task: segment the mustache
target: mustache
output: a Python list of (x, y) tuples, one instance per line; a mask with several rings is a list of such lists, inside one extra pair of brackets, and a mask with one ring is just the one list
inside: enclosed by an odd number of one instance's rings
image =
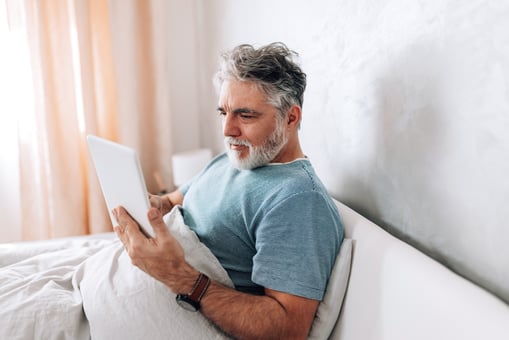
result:
[(224, 140), (225, 144), (229, 144), (238, 145), (244, 146), (251, 147), (252, 145), (249, 141), (237, 139), (233, 137), (225, 137)]

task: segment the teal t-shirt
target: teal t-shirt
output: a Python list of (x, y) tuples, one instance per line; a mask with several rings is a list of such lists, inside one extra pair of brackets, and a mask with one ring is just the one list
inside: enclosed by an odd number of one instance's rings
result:
[(225, 153), (217, 157), (198, 175), (179, 189), (184, 196), (183, 207), (184, 221), (212, 251), (229, 274), (237, 289), (252, 292), (263, 291), (263, 287), (316, 300), (322, 299), (338, 251), (343, 238), (343, 227), (335, 205), (307, 159), (300, 159), (289, 163), (268, 165), (250, 170), (238, 170), (231, 165)]

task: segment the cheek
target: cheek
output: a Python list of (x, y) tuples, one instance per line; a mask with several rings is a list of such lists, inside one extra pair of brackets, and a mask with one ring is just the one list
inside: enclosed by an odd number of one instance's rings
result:
[(245, 130), (245, 135), (248, 140), (253, 146), (258, 147), (264, 144), (270, 136), (276, 127), (268, 124), (264, 126), (258, 126), (258, 128)]

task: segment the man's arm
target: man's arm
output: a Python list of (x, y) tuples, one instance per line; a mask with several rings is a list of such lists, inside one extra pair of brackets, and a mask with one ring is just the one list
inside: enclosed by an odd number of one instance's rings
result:
[[(305, 339), (309, 332), (319, 301), (304, 298), (272, 290), (266, 288), (264, 296), (249, 295), (224, 286), (216, 282), (212, 282), (201, 302), (201, 312), (222, 330), (238, 339)], [(140, 231), (135, 221), (131, 219), (123, 208), (118, 208), (113, 211), (119, 224), (115, 230), (131, 258), (132, 263), (166, 285), (176, 294), (190, 292), (198, 276), (199, 272), (188, 264), (185, 260), (183, 251), (177, 240), (169, 233), (158, 209), (149, 209), (148, 216), (156, 234), (155, 238), (147, 239)]]
[(202, 301), (202, 313), (225, 332), (237, 339), (306, 339), (309, 333), (319, 301), (304, 298), (268, 289), (265, 289), (266, 296), (259, 296), (243, 293), (212, 283)]

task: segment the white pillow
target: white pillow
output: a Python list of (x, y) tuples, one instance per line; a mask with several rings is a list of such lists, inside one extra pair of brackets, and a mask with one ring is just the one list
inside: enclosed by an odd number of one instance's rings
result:
[(340, 250), (331, 273), (324, 298), (322, 302), (320, 302), (308, 339), (328, 339), (331, 334), (338, 319), (340, 311), (348, 284), (350, 272), (352, 256), (352, 239), (344, 238)]

